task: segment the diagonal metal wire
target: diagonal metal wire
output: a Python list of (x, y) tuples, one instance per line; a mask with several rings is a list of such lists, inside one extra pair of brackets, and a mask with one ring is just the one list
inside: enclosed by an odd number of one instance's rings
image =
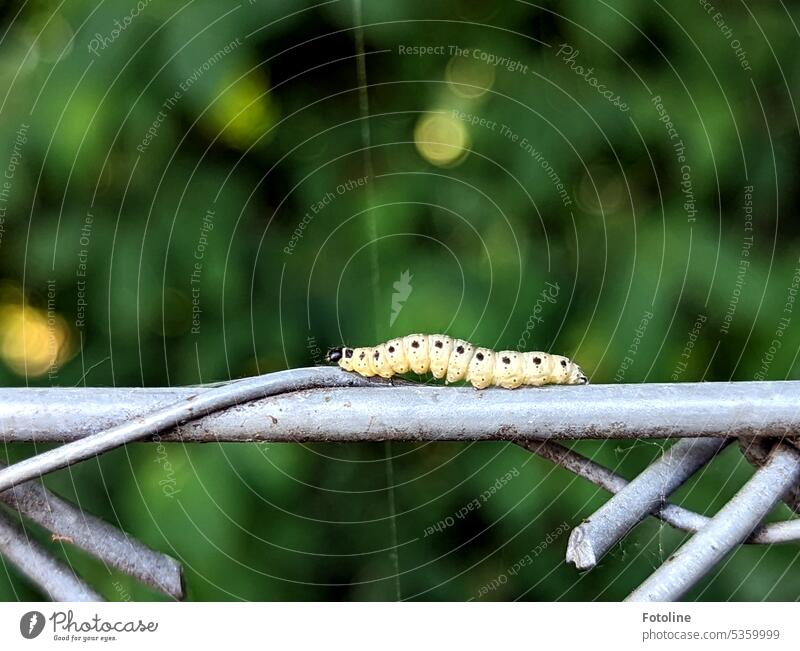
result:
[(731, 441), (723, 439), (703, 438), (697, 439), (683, 439), (668, 449), (657, 461), (653, 463), (586, 520), (572, 531), (567, 545), (566, 560), (581, 570), (590, 569), (639, 522), (664, 502), (665, 498), (676, 490)]
[[(520, 446), (568, 470), (613, 494), (619, 493), (629, 485), (629, 481), (594, 461), (556, 442), (550, 441), (519, 442)], [(657, 507), (652, 514), (678, 530), (695, 533), (703, 528), (710, 522), (711, 518), (674, 504), (665, 501)], [(775, 544), (796, 542), (800, 541), (800, 518), (772, 524), (757, 527), (744, 542), (754, 544)]]
[(183, 598), (182, 571), (180, 563), (166, 554), (155, 551), (108, 523), (82, 510), (68, 501), (56, 495), (38, 483), (31, 481), (19, 485), (0, 494), (0, 500), (12, 509), (53, 533), (54, 538), (82, 549), (98, 559), (148, 586), (177, 600)]
[(630, 601), (647, 602), (656, 601), (673, 601), (681, 598), (736, 546), (743, 542), (784, 495), (800, 481), (800, 451), (789, 445), (778, 444), (767, 461), (732, 499), (712, 518), (710, 522), (681, 547), (625, 600)]
[(0, 554), (6, 558), (24, 575), (45, 594), (55, 601), (103, 601), (102, 597), (76, 576), (71, 569), (53, 557), (37, 542), (29, 538), (23, 530), (15, 524), (5, 512), (0, 509)]

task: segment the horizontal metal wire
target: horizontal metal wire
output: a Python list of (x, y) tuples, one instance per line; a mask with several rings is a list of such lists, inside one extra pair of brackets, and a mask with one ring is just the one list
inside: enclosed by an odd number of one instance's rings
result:
[[(220, 412), (201, 417), (162, 435), (161, 440), (206, 441), (252, 441), (479, 440), (512, 440), (606, 438), (727, 437), (736, 436), (781, 437), (800, 431), (800, 381), (764, 382), (601, 385), (476, 390), (471, 388), (428, 385), (404, 385), (387, 388), (386, 383), (364, 382), (365, 386), (297, 391), (237, 405)], [(80, 439), (212, 389), (205, 387), (177, 387), (156, 389), (96, 388), (0, 389), (0, 436), (5, 441), (67, 441)], [(284, 372), (298, 378), (313, 376), (318, 383), (340, 383), (354, 376), (336, 368), (321, 367)]]
[(352, 374), (332, 373), (330, 368), (317, 368), (286, 371), (252, 377), (213, 386), (191, 396), (174, 401), (149, 413), (15, 463), (0, 470), (0, 491), (109, 451), (123, 445), (155, 436), (180, 422), (194, 419), (203, 414), (215, 413), (263, 397), (301, 390), (337, 386), (363, 386), (365, 379)]

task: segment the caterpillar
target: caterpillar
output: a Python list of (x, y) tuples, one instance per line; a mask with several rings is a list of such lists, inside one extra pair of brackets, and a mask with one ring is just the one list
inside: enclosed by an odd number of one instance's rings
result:
[(327, 362), (337, 364), (344, 369), (369, 378), (376, 375), (386, 378), (412, 371), (419, 374), (430, 372), (437, 379), (445, 378), (446, 384), (465, 380), (478, 389), (494, 386), (511, 389), (524, 385), (539, 386), (550, 384), (577, 385), (588, 383), (588, 379), (579, 366), (566, 357), (540, 352), (495, 351), (441, 334), (412, 334), (404, 337), (393, 339), (373, 347), (352, 348), (344, 346), (332, 348), (327, 352)]

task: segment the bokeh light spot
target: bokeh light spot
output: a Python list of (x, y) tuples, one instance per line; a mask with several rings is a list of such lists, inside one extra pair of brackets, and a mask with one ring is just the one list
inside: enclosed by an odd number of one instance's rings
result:
[(277, 112), (268, 92), (269, 85), (264, 75), (254, 71), (238, 80), (218, 96), (207, 115), (213, 129), (220, 132), (220, 138), (233, 147), (239, 149), (246, 149), (259, 140), (275, 123)]
[(469, 137), (464, 122), (446, 112), (440, 113), (425, 114), (418, 120), (414, 133), (414, 140), (416, 148), (422, 157), (432, 164), (443, 167), (448, 167), (460, 164), (468, 153)]
[(5, 364), (17, 374), (28, 377), (37, 377), (50, 373), (57, 372), (61, 365), (73, 355), (73, 339), (68, 325), (63, 317), (51, 311), (44, 311), (35, 307), (18, 303), (5, 303), (0, 306), (0, 356)]
[(448, 63), (445, 73), (445, 77), (451, 90), (461, 98), (474, 99), (483, 95), (493, 86), (495, 79), (495, 68), (475, 59), (462, 56), (454, 56)]

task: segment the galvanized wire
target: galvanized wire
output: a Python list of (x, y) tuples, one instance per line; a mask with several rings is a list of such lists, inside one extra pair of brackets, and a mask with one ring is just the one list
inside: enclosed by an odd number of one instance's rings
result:
[(638, 523), (665, 501), (666, 497), (674, 492), (698, 470), (713, 458), (730, 441), (712, 438), (700, 439), (682, 439), (671, 447), (658, 459), (581, 524), (572, 530), (567, 547), (566, 560), (582, 570), (591, 568)]
[(317, 368), (295, 371), (287, 371), (254, 377), (204, 389), (198, 389), (191, 395), (133, 420), (107, 429), (0, 469), (0, 492), (21, 483), (87, 459), (134, 441), (157, 434), (182, 422), (238, 404), (279, 393), (319, 387), (364, 385), (368, 381), (356, 375), (339, 372), (332, 368)]
[[(711, 520), (663, 500), (734, 436), (767, 441), (799, 430), (800, 412), (795, 405), (800, 382), (667, 384), (529, 388), (512, 391), (397, 384), (365, 379), (335, 367), (292, 370), (220, 385), (161, 389), (0, 389), (0, 434), (4, 441), (70, 442), (0, 471), (0, 490), (125, 444), (159, 435), (161, 441), (301, 441), (456, 440), (507, 440), (516, 442), (620, 495), (574, 535), (573, 558), (582, 567), (589, 567), (637, 522), (651, 512), (678, 527), (699, 533), (694, 537), (721, 551), (741, 542), (783, 542), (800, 537), (800, 520), (758, 527), (768, 505), (773, 504), (800, 478), (800, 459), (795, 448), (781, 448), (726, 508)], [(687, 437), (627, 488), (626, 480), (556, 443), (551, 439), (615, 438), (658, 438)], [(679, 582), (661, 579), (658, 571), (650, 583), (630, 596), (679, 594)], [(685, 561), (683, 592), (722, 556), (706, 554), (700, 567)], [(724, 520), (749, 510), (739, 525), (724, 527)], [(778, 466), (784, 474), (780, 483), (773, 476)], [(592, 552), (578, 557), (589, 540)]]
[(630, 601), (647, 602), (656, 601), (673, 601), (681, 598), (736, 546), (743, 542), (784, 495), (800, 481), (800, 451), (789, 445), (779, 444), (768, 460), (733, 498), (712, 518), (710, 522), (681, 547), (625, 600)]
[(29, 537), (4, 511), (0, 510), (0, 554), (8, 560), (50, 599), (58, 601), (103, 601), (102, 597), (76, 576), (72, 570), (63, 563), (55, 558), (37, 542)]
[[(193, 418), (184, 424), (166, 423), (162, 441), (204, 442), (209, 441), (263, 441), (288, 442), (404, 440), (452, 440), (456, 441), (608, 438), (731, 437), (781, 437), (800, 430), (800, 410), (797, 405), (800, 382), (701, 383), (525, 387), (514, 390), (416, 385), (386, 387), (335, 368), (323, 368), (289, 370), (269, 377), (294, 377), (291, 392), (264, 399), (233, 402), (229, 408), (210, 415), (181, 409), (172, 417), (176, 420)], [(147, 415), (191, 397), (198, 399), (214, 387), (177, 387), (156, 389), (103, 388), (81, 389), (0, 389), (0, 437), (5, 441), (73, 441)], [(304, 379), (316, 382), (319, 390), (298, 391)]]
[[(554, 441), (531, 441), (518, 443), (524, 448), (568, 470), (613, 494), (621, 492), (631, 484), (628, 480), (590, 459)], [(674, 504), (664, 501), (652, 511), (652, 515), (675, 528), (690, 533), (695, 533), (703, 528), (710, 522), (711, 518)], [(758, 526), (744, 542), (752, 544), (774, 544), (800, 542), (800, 518)]]
[(177, 600), (183, 598), (182, 569), (180, 563), (169, 556), (153, 550), (110, 524), (84, 511), (68, 501), (56, 495), (32, 480), (0, 493), (0, 501), (52, 533), (54, 540), (78, 547), (112, 567), (136, 579), (144, 584)]

